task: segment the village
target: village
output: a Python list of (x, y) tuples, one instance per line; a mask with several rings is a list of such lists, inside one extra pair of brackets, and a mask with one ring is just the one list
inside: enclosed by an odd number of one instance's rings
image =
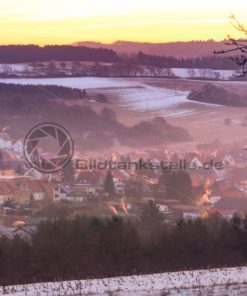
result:
[[(99, 162), (106, 161), (110, 163), (138, 163), (142, 159), (147, 159), (153, 169), (142, 169), (134, 166), (126, 168), (113, 167), (97, 168), (92, 166), (88, 169), (77, 167), (72, 163), (66, 168), (57, 173), (49, 174), (43, 174), (28, 166), (23, 157), (23, 144), (21, 140), (14, 141), (6, 132), (1, 132), (0, 139), (0, 235), (12, 240), (16, 234), (29, 241), (40, 223), (48, 219), (71, 218), (81, 215), (107, 217), (114, 215), (134, 219), (140, 214), (144, 205), (153, 200), (163, 214), (167, 223), (172, 223), (181, 218), (188, 219), (207, 218), (215, 214), (230, 221), (235, 215), (245, 217), (247, 210), (247, 181), (246, 176), (247, 152), (236, 147), (231, 151), (224, 151), (224, 147), (220, 149), (207, 148), (205, 153), (196, 150), (192, 152), (185, 149), (174, 149), (135, 151), (125, 154), (119, 153), (109, 153), (94, 160)], [(179, 169), (183, 172), (180, 177), (186, 175), (188, 180), (184, 190), (178, 178), (178, 184), (172, 185), (161, 181), (163, 176), (167, 174), (167, 170), (159, 166), (164, 161), (172, 163), (180, 163), (176, 168), (170, 167), (169, 172), (173, 170), (176, 174)], [(191, 167), (181, 167), (181, 163), (188, 163)], [(213, 165), (215, 163), (222, 163), (222, 166), (218, 168)], [(173, 194), (169, 187), (174, 190)]]

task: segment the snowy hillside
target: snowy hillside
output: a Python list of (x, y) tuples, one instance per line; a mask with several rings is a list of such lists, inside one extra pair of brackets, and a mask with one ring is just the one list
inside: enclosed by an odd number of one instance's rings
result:
[(145, 275), (120, 277), (88, 280), (35, 284), (6, 287), (0, 289), (0, 295), (27, 296), (45, 296), (54, 295), (58, 296), (79, 295), (98, 295), (102, 296), (107, 295), (172, 295), (181, 295), (185, 296), (190, 295), (232, 295), (234, 296), (247, 294), (247, 266), (240, 268), (232, 268), (205, 270), (201, 270)]

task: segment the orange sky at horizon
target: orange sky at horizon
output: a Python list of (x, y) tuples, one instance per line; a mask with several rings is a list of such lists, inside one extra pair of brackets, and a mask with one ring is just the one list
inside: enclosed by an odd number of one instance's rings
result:
[(60, 1), (56, 0), (0, 0), (0, 44), (37, 44), (41, 45), (52, 44), (69, 44), (80, 41), (95, 41), (109, 43), (119, 40), (157, 43), (162, 42), (200, 40), (224, 40), (228, 33), (236, 38), (243, 37), (230, 23), (228, 18), (231, 13), (235, 14), (239, 21), (245, 24), (245, 11), (247, 11), (247, 1), (239, 0), (232, 1), (228, 0), (210, 0), (201, 3), (197, 0), (175, 0), (171, 1), (163, 0), (155, 0), (151, 1), (143, 0), (127, 0), (123, 1), (111, 0), (93, 0), (89, 1), (81, 0)]

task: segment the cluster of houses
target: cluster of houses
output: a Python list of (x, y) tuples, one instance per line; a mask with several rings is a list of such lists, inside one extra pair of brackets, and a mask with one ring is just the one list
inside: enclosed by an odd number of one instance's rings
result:
[[(0, 133), (0, 235), (11, 239), (17, 234), (27, 239), (31, 237), (39, 223), (39, 219), (33, 215), (33, 211), (51, 203), (57, 204), (62, 202), (79, 203), (81, 207), (91, 201), (103, 203), (116, 215), (135, 215), (149, 199), (153, 199), (158, 205), (161, 211), (167, 215), (167, 219), (172, 221), (180, 217), (187, 219), (206, 218), (216, 214), (230, 220), (235, 215), (245, 216), (247, 212), (247, 151), (237, 148), (231, 151), (216, 151), (212, 149), (211, 153), (194, 152), (179, 150), (149, 151), (134, 151), (127, 154), (117, 153), (110, 153), (99, 159), (117, 162), (137, 162), (141, 159), (147, 159), (150, 163), (158, 165), (163, 161), (182, 163), (192, 163), (196, 164), (193, 168), (185, 167), (191, 178), (194, 203), (183, 203), (179, 200), (155, 197), (153, 190), (154, 185), (158, 184), (162, 169), (157, 166), (151, 170), (140, 170), (135, 168), (127, 169), (111, 169), (112, 178), (116, 196), (115, 200), (106, 200), (104, 192), (104, 183), (108, 170), (93, 169), (89, 170), (75, 170), (74, 181), (73, 185), (64, 182), (61, 173), (46, 175), (26, 166), (22, 155), (23, 145), (21, 141), (12, 141), (5, 135)], [(132, 187), (137, 183), (142, 186), (140, 196), (129, 196), (130, 182)], [(137, 186), (136, 191), (140, 190)]]

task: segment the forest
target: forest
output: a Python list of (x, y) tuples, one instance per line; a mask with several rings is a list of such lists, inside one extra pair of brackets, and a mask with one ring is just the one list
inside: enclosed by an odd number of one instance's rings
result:
[(155, 203), (150, 202), (143, 207), (140, 217), (122, 217), (115, 216), (107, 218), (78, 217), (74, 219), (66, 219), (62, 218), (41, 223), (33, 237), (31, 243), (23, 240), (19, 237), (9, 240), (5, 238), (0, 238), (0, 281), (2, 285), (32, 282), (106, 277), (139, 274), (156, 273), (166, 271), (186, 270), (227, 266), (236, 266), (245, 265), (247, 261), (247, 218), (243, 219), (235, 217), (231, 221), (227, 221), (218, 216), (213, 216), (208, 219), (186, 220), (179, 220), (173, 224), (166, 222), (166, 218), (159, 210)]

